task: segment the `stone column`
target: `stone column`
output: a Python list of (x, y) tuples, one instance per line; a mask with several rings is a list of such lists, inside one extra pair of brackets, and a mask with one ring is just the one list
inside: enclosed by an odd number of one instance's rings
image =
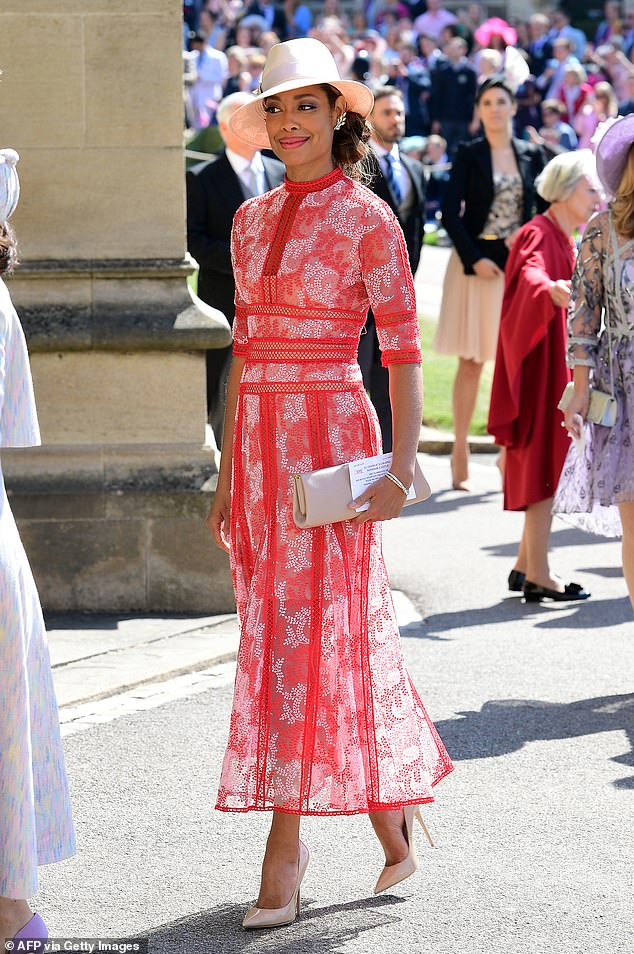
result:
[(8, 284), (28, 338), (44, 447), (38, 450), (12, 450), (2, 457), (14, 509), (45, 607), (51, 610), (227, 611), (234, 606), (226, 558), (216, 550), (203, 523), (214, 487), (212, 451), (205, 443), (205, 349), (230, 343), (230, 328), (222, 315), (191, 296), (185, 280), (193, 268), (185, 249), (181, 3), (169, 0), (5, 0), (0, 10), (0, 127), (3, 144), (20, 152), (21, 202), (14, 219), (23, 263)]

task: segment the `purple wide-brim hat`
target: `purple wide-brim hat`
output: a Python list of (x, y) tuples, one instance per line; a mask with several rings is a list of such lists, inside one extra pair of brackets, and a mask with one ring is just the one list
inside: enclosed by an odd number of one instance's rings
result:
[(634, 142), (634, 114), (620, 117), (610, 123), (598, 140), (596, 147), (596, 164), (598, 177), (607, 193), (614, 197), (617, 193), (626, 165), (630, 149)]

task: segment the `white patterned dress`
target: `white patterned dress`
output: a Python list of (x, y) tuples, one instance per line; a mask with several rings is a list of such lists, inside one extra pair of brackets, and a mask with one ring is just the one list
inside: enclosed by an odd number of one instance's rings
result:
[[(75, 840), (45, 628), (37, 591), (9, 504), (0, 465), (0, 896), (21, 899), (32, 897), (37, 892), (37, 866), (67, 858), (75, 852)], [(40, 444), (40, 439), (25, 339), (6, 286), (0, 278), (0, 447), (24, 447)]]

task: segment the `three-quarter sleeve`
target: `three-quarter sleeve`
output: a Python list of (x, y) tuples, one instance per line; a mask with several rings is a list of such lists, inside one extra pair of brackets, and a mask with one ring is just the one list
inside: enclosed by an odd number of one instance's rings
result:
[(417, 363), (421, 362), (420, 331), (417, 315), (414, 282), (408, 258), (404, 236), (397, 219), (386, 204), (382, 203), (380, 207), (374, 205), (372, 227), (365, 231), (360, 244), (360, 253), (362, 277), (374, 316), (383, 366), (399, 363)]
[(590, 223), (585, 232), (580, 248), (572, 280), (570, 301), (568, 313), (568, 336), (567, 363), (570, 368), (579, 365), (594, 367), (599, 338), (604, 297), (603, 267), (605, 258), (603, 233), (601, 216)]
[(247, 312), (239, 290), (239, 276), (241, 264), (240, 239), (243, 225), (239, 209), (234, 216), (231, 235), (231, 257), (235, 280), (235, 315), (233, 325), (233, 342), (232, 353), (236, 356), (243, 356), (247, 355), (248, 335)]

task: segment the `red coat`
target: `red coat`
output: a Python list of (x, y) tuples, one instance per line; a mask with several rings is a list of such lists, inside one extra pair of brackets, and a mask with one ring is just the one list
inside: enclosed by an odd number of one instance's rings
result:
[(565, 85), (563, 85), (560, 94), (560, 99), (567, 111), (561, 117), (562, 120), (572, 125), (575, 121), (579, 113), (582, 108), (593, 94), (593, 88), (589, 83), (585, 82), (579, 85), (579, 92), (574, 102), (572, 113), (568, 109), (568, 102), (565, 95)]
[(561, 425), (563, 417), (556, 406), (570, 374), (566, 366), (566, 309), (553, 306), (549, 292), (550, 280), (571, 279), (575, 258), (574, 245), (547, 216), (539, 215), (522, 227), (515, 240), (505, 271), (505, 287), (489, 415), (488, 429), (498, 443), (507, 447), (504, 483), (504, 509), (521, 510), (531, 504), (553, 496), (570, 441)]

